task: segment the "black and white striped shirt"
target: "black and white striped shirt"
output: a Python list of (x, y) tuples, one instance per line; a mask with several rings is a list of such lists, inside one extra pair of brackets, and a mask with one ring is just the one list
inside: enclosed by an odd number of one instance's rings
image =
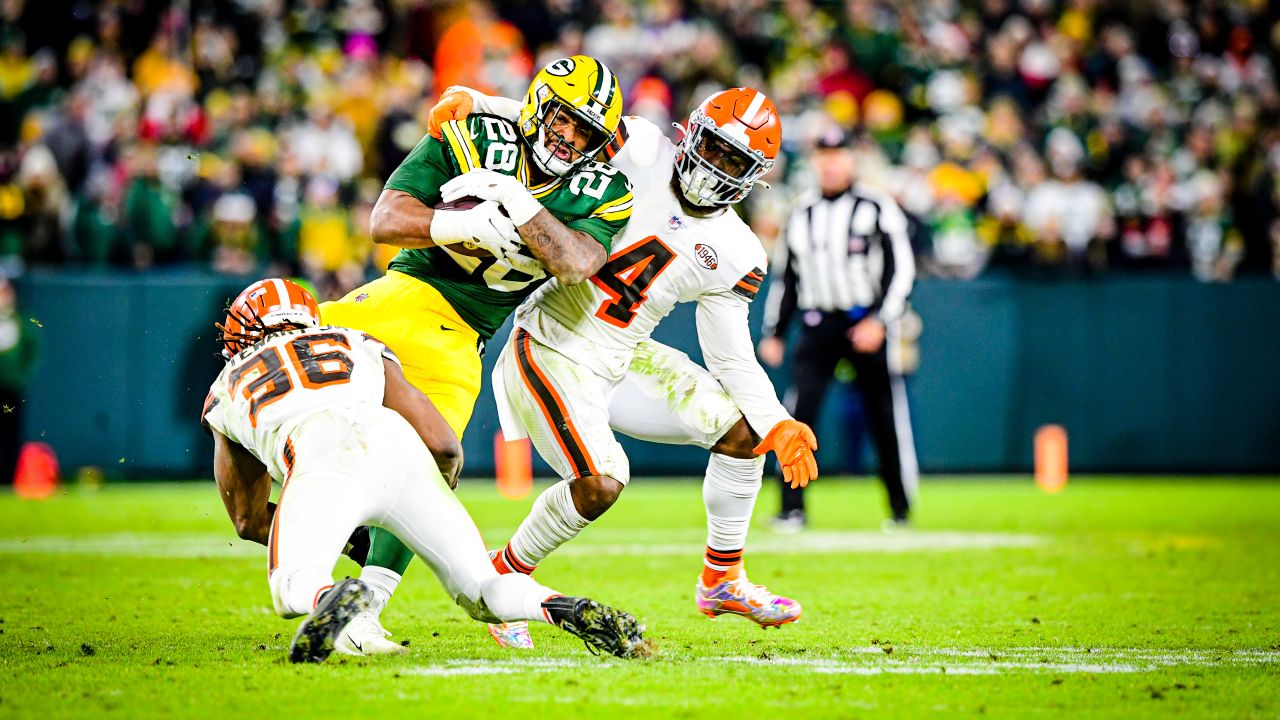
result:
[(856, 185), (834, 197), (809, 196), (791, 213), (782, 240), (778, 243), (770, 272), (773, 278), (767, 295), (764, 334), (768, 336), (784, 336), (796, 309), (835, 312), (853, 312), (855, 316), (874, 315), (889, 324), (904, 314), (915, 276), (915, 267), (905, 214), (892, 198)]

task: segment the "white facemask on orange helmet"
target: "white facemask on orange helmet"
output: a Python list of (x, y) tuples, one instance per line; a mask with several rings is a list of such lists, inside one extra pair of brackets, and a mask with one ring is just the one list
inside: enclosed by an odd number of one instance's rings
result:
[(773, 102), (759, 91), (739, 87), (717, 92), (706, 99), (691, 113), (686, 133), (679, 143), (675, 160), (678, 179), (685, 199), (692, 204), (709, 207), (731, 205), (746, 197), (756, 182), (772, 169), (781, 145), (781, 121)]

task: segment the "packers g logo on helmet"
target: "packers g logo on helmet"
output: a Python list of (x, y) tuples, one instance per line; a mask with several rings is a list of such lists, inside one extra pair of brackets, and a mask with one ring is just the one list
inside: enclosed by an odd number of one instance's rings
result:
[[(613, 138), (621, 122), (622, 110), (622, 92), (613, 73), (601, 62), (588, 56), (576, 55), (552, 61), (536, 74), (525, 97), (519, 120), (520, 129), (535, 161), (542, 170), (554, 176), (566, 176), (596, 157)], [(550, 128), (558, 112), (566, 112), (593, 129), (586, 147), (580, 150), (571, 145)], [(555, 148), (561, 144), (570, 149), (570, 160), (557, 157)], [(547, 147), (548, 137), (556, 141), (551, 149)]]
[(573, 58), (562, 58), (551, 63), (546, 66), (545, 71), (554, 76), (559, 77), (564, 77), (570, 75), (577, 66)]

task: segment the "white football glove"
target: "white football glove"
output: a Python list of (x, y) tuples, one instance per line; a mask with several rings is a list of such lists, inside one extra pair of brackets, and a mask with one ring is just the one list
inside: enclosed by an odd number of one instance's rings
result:
[(441, 188), (442, 199), (446, 202), (451, 202), (460, 198), (471, 196), (501, 204), (514, 224), (519, 227), (532, 219), (543, 207), (520, 181), (513, 177), (488, 169), (476, 169), (458, 176), (444, 184)]
[(430, 227), (432, 240), (439, 245), (462, 244), (468, 248), (482, 248), (499, 258), (519, 251), (521, 238), (511, 219), (503, 214), (498, 202), (486, 201), (472, 208), (464, 210), (435, 210)]

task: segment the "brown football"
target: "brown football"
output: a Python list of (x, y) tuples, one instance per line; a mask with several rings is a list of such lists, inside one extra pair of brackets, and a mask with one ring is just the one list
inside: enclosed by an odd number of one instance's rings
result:
[(483, 200), (474, 196), (465, 196), (450, 202), (443, 202), (435, 204), (435, 209), (446, 210), (468, 210), (480, 204)]
[[(434, 208), (440, 210), (467, 210), (475, 207), (483, 202), (483, 199), (473, 196), (465, 196), (448, 203), (438, 203)], [(507, 216), (508, 214), (505, 208), (499, 205), (498, 210), (502, 215)]]

